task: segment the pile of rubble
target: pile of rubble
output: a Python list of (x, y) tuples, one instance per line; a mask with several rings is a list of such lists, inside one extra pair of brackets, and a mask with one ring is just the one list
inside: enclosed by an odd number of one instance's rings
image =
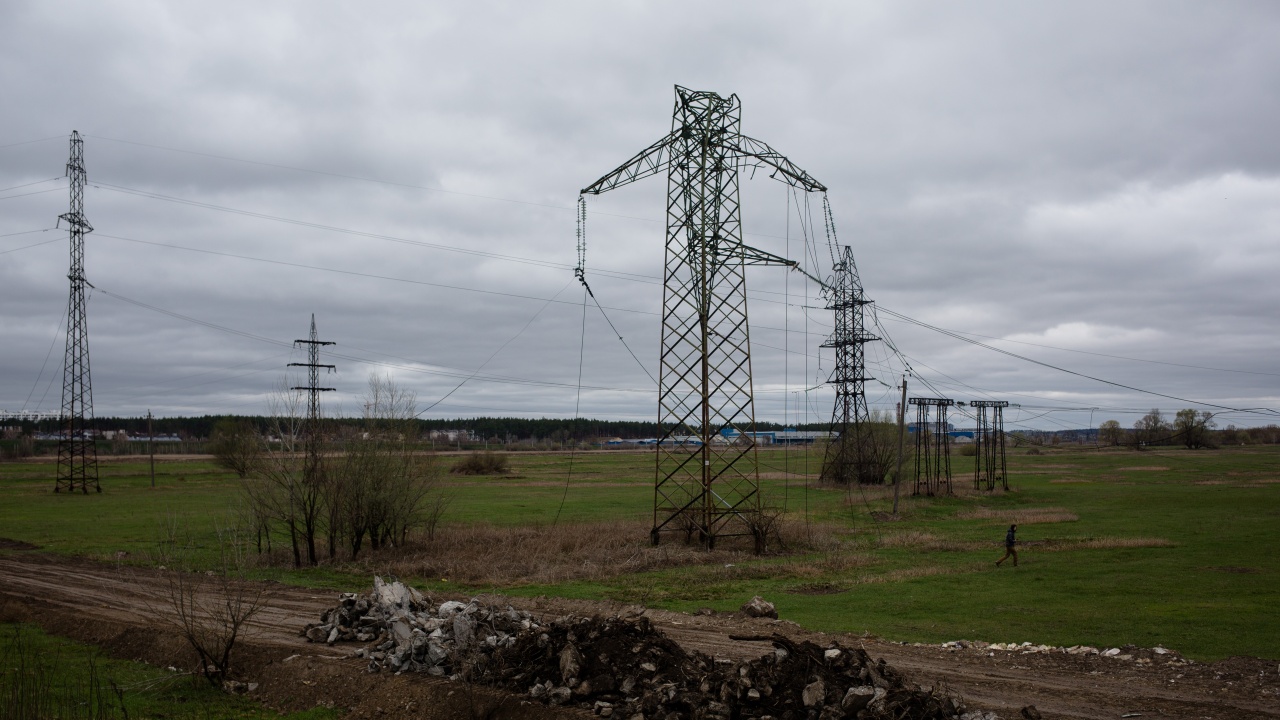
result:
[(398, 582), (386, 583), (376, 577), (373, 592), (366, 595), (342, 594), (339, 605), (324, 612), (319, 623), (308, 625), (304, 633), (312, 642), (361, 642), (367, 645), (352, 654), (369, 659), (369, 671), (420, 672), (501, 687), (539, 702), (593, 711), (598, 716), (628, 720), (770, 718), (781, 720), (895, 719), (944, 720), (995, 720), (993, 713), (967, 712), (960, 700), (947, 693), (910, 684), (883, 660), (873, 661), (862, 649), (793, 641), (781, 635), (740, 637), (741, 642), (769, 642), (774, 649), (751, 661), (737, 662), (688, 652), (653, 626), (641, 609), (614, 617), (564, 617), (539, 626), (529, 614), (514, 609), (451, 601), (434, 608), (418, 592)]
[(1132, 645), (1102, 649), (1090, 646), (1078, 645), (1067, 647), (1028, 643), (989, 643), (981, 641), (958, 640), (945, 642), (939, 646), (945, 649), (965, 649), (994, 654), (994, 651), (1015, 652), (1021, 654), (1048, 654), (1089, 655), (1110, 658), (1123, 661), (1134, 661), (1140, 664), (1150, 663), (1157, 660), (1169, 664), (1185, 665), (1194, 664), (1194, 661), (1184, 658), (1178, 652), (1159, 646), (1148, 648), (1142, 648)]
[(484, 659), (498, 649), (513, 644), (519, 632), (538, 629), (531, 615), (508, 606), (501, 608), (481, 604), (474, 600), (469, 603), (448, 601), (434, 608), (418, 591), (399, 582), (386, 582), (375, 576), (373, 592), (363, 596), (352, 593), (341, 593), (339, 605), (323, 612), (319, 623), (308, 624), (301, 633), (312, 642), (359, 642), (369, 644), (354, 653), (369, 660), (368, 671), (423, 672), (438, 676), (455, 675), (464, 668), (484, 663)]
[[(967, 716), (962, 702), (949, 695), (913, 686), (882, 660), (875, 663), (864, 651), (833, 644), (824, 648), (809, 642), (796, 643), (781, 635), (743, 639), (772, 642), (774, 650), (753, 661), (741, 662), (714, 659), (701, 653), (688, 653), (656, 629), (645, 616), (596, 618), (562, 618), (534, 632), (521, 634), (513, 645), (494, 653), (488, 674), (490, 682), (553, 704), (576, 705), (604, 717), (657, 719), (670, 718), (819, 718), (826, 720), (841, 718), (890, 718), (951, 719)], [(968, 718), (988, 716), (969, 713)]]

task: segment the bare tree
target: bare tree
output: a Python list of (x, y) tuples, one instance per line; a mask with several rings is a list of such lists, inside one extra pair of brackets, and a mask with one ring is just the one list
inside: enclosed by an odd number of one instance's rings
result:
[(1212, 413), (1207, 411), (1197, 411), (1193, 409), (1183, 409), (1176, 413), (1174, 424), (1174, 430), (1181, 438), (1186, 447), (1190, 449), (1197, 449), (1212, 445), (1211, 432), (1216, 426)]
[(258, 463), (263, 451), (262, 438), (250, 422), (244, 421), (223, 420), (216, 424), (211, 435), (210, 451), (214, 456), (215, 464), (234, 472), (242, 479), (248, 476)]
[(364, 404), (363, 420), (360, 431), (347, 435), (342, 456), (329, 475), (327, 501), (341, 529), (333, 535), (342, 535), (354, 560), (367, 540), (372, 549), (404, 543), (410, 530), (421, 526), (431, 534), (448, 504), (448, 499), (438, 488), (439, 469), (432, 456), (420, 452), (417, 446), (416, 394), (398, 385), (390, 377), (375, 375), (370, 377)]
[(150, 608), (155, 617), (170, 627), (191, 646), (200, 665), (196, 670), (216, 686), (232, 678), (232, 652), (238, 641), (246, 635), (249, 621), (263, 608), (267, 599), (266, 585), (248, 580), (246, 576), (247, 564), (244, 539), (236, 528), (218, 529), (213, 569), (203, 568), (211, 559), (200, 557), (195, 542), (179, 530), (177, 522), (170, 522), (160, 546), (156, 561), (165, 581), (161, 607)]
[(252, 515), (270, 526), (273, 522), (283, 527), (289, 537), (295, 567), (303, 566), (303, 548), (307, 548), (307, 560), (311, 565), (317, 562), (315, 550), (315, 533), (318, 527), (321, 493), (320, 486), (306, 477), (305, 459), (297, 448), (305, 419), (305, 400), (301, 391), (291, 390), (285, 382), (279, 381), (268, 399), (269, 425), (265, 451), (243, 487)]
[(1118, 421), (1113, 419), (1102, 422), (1099, 428), (1099, 439), (1102, 444), (1113, 446), (1119, 445), (1123, 436), (1123, 429)]
[(1169, 433), (1169, 425), (1158, 408), (1154, 408), (1135, 423), (1134, 428), (1134, 442), (1139, 446), (1150, 444), (1160, 441)]
[(896, 467), (898, 448), (898, 428), (895, 420), (888, 411), (872, 410), (867, 422), (861, 424), (856, 433), (851, 431), (848, 437), (841, 437), (831, 441), (855, 445), (849, 452), (833, 453), (828, 454), (828, 462), (839, 462), (842, 457), (855, 466), (847, 469), (825, 468), (822, 475), (835, 478), (850, 478), (861, 484), (883, 484)]

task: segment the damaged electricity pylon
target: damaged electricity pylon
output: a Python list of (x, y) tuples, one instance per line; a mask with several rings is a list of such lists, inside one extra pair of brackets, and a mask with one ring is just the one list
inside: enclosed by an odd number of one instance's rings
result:
[(677, 531), (713, 547), (717, 537), (752, 535), (763, 548), (760, 494), (747, 311), (745, 265), (780, 265), (798, 269), (798, 263), (743, 244), (739, 200), (739, 173), (744, 168), (768, 168), (771, 177), (808, 192), (824, 192), (827, 188), (766, 144), (741, 134), (740, 99), (676, 87), (672, 129), (668, 134), (580, 192), (597, 195), (665, 171), (668, 177), (666, 240), (659, 383), (659, 409), (652, 541), (658, 544), (661, 533)]
[(952, 483), (950, 461), (950, 428), (946, 412), (954, 403), (953, 399), (916, 397), (909, 399), (909, 404), (917, 407), (916, 421), (914, 426), (916, 475), (914, 494), (932, 496), (952, 493)]
[(1003, 408), (1010, 406), (1007, 401), (977, 400), (968, 403), (976, 412), (974, 489), (994, 490), (998, 483), (1003, 490), (1008, 490), (1006, 463), (1005, 436), (1003, 424)]
[(308, 350), (308, 363), (287, 363), (289, 367), (304, 367), (308, 369), (308, 386), (295, 386), (290, 389), (308, 392), (308, 408), (306, 421), (303, 430), (305, 457), (303, 469), (303, 479), (307, 482), (316, 482), (319, 474), (321, 451), (320, 413), (319, 393), (329, 391), (335, 391), (335, 388), (319, 386), (319, 369), (324, 368), (330, 371), (336, 370), (336, 365), (319, 363), (319, 350), (321, 346), (334, 345), (332, 341), (319, 341), (314, 314), (312, 314), (309, 339), (299, 339), (294, 341), (295, 345), (306, 345)]
[[(821, 482), (847, 485), (855, 482), (863, 484), (879, 484), (884, 482), (883, 467), (871, 461), (869, 417), (865, 394), (866, 373), (864, 344), (880, 339), (865, 332), (865, 307), (871, 303), (865, 296), (850, 246), (844, 246), (830, 282), (824, 290), (829, 302), (827, 308), (834, 312), (834, 330), (822, 347), (835, 349), (835, 366), (827, 382), (836, 389), (831, 425), (831, 439), (828, 444), (821, 474)], [(829, 206), (824, 202), (824, 217), (830, 233), (832, 229)]]
[(57, 471), (55, 492), (63, 491), (88, 493), (90, 488), (101, 493), (97, 465), (86, 307), (85, 287), (89, 286), (84, 269), (84, 236), (94, 230), (84, 215), (84, 190), (86, 182), (82, 140), (77, 131), (73, 131), (70, 141), (70, 156), (65, 170), (70, 181), (70, 208), (59, 220), (68, 222), (70, 238), (70, 283), (64, 364), (64, 375)]

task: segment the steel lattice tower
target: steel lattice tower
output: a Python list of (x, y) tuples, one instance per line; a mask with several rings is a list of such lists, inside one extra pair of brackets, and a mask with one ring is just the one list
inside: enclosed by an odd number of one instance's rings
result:
[[(914, 495), (952, 494), (952, 482), (950, 462), (950, 431), (946, 410), (955, 403), (952, 399), (938, 398), (909, 398), (909, 404), (917, 407), (917, 418), (915, 426), (915, 462), (916, 478)], [(930, 423), (930, 408), (936, 408), (936, 414)]]
[[(863, 460), (866, 449), (863, 437), (869, 418), (865, 394), (865, 382), (871, 378), (867, 377), (865, 365), (865, 343), (880, 339), (865, 332), (865, 307), (873, 301), (866, 299), (850, 246), (844, 246), (830, 283), (825, 291), (829, 301), (827, 308), (834, 312), (834, 331), (822, 347), (835, 349), (835, 366), (828, 381), (836, 390), (831, 425), (832, 440), (828, 444), (821, 474), (821, 481), (846, 485), (855, 482), (866, 484), (881, 484), (885, 477), (877, 477)], [(824, 204), (824, 211), (830, 226), (829, 207)]]
[(662, 532), (679, 531), (713, 546), (718, 536), (750, 534), (761, 508), (747, 311), (745, 265), (782, 265), (794, 268), (797, 263), (743, 244), (739, 200), (739, 171), (745, 167), (769, 168), (771, 177), (806, 191), (826, 191), (825, 187), (766, 144), (741, 134), (740, 99), (677, 87), (671, 132), (581, 191), (594, 196), (665, 171), (668, 177), (667, 222), (659, 381), (659, 443), (657, 448), (652, 539), (656, 545)]
[(73, 131), (70, 141), (70, 155), (66, 168), (70, 183), (70, 208), (59, 220), (68, 222), (70, 238), (70, 287), (67, 324), (60, 439), (55, 492), (63, 491), (88, 493), (90, 489), (100, 492), (96, 453), (86, 307), (85, 286), (89, 284), (84, 273), (84, 236), (94, 230), (84, 215), (84, 191), (86, 180), (83, 152), (83, 141), (77, 131)]
[(308, 350), (308, 363), (288, 363), (289, 367), (304, 367), (308, 369), (308, 386), (294, 386), (291, 390), (303, 390), (308, 392), (308, 412), (303, 434), (306, 456), (303, 479), (308, 482), (315, 482), (319, 473), (320, 459), (320, 417), (319, 394), (326, 391), (334, 391), (335, 388), (319, 386), (319, 370), (323, 368), (330, 370), (336, 369), (336, 365), (319, 363), (319, 350), (321, 346), (334, 345), (332, 341), (319, 341), (314, 314), (312, 314), (309, 339), (294, 340), (295, 345), (306, 345)]
[[(1003, 408), (1008, 407), (1008, 401), (970, 401), (969, 406), (976, 409), (977, 429), (975, 437), (975, 457), (974, 488), (979, 489), (994, 490), (998, 483), (1003, 490), (1008, 490), (1006, 463), (1005, 438), (1003, 423)], [(988, 407), (992, 413), (988, 418)]]

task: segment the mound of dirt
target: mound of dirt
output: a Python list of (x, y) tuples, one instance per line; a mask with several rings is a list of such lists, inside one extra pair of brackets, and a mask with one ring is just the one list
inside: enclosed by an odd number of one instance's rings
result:
[(655, 627), (640, 609), (605, 617), (565, 616), (539, 626), (526, 611), (453, 601), (433, 607), (417, 591), (398, 582), (386, 583), (376, 577), (373, 591), (364, 595), (342, 594), (338, 605), (321, 613), (321, 622), (307, 625), (302, 634), (313, 642), (357, 641), (368, 644), (351, 655), (368, 659), (368, 671), (418, 672), (507, 689), (547, 705), (580, 708), (604, 717), (641, 718), (648, 720), (758, 718), (836, 720), (840, 718), (946, 720), (988, 718), (988, 713), (966, 713), (964, 705), (952, 695), (911, 685), (882, 659), (874, 662), (864, 650), (831, 643), (826, 648), (809, 641), (795, 642), (780, 634), (739, 638), (743, 642), (768, 641), (775, 650), (746, 661), (719, 660), (700, 652), (689, 653)]
[(654, 627), (647, 617), (561, 618), (535, 632), (522, 633), (512, 646), (495, 652), (482, 680), (554, 705), (575, 705), (606, 717), (658, 719), (673, 718), (769, 718), (874, 719), (889, 718), (950, 719), (967, 716), (962, 702), (947, 694), (910, 686), (901, 675), (883, 661), (875, 662), (861, 649), (843, 647), (836, 643), (824, 648), (808, 641), (796, 643), (779, 634), (767, 637), (775, 651), (746, 662), (720, 661), (701, 653), (688, 653)]

